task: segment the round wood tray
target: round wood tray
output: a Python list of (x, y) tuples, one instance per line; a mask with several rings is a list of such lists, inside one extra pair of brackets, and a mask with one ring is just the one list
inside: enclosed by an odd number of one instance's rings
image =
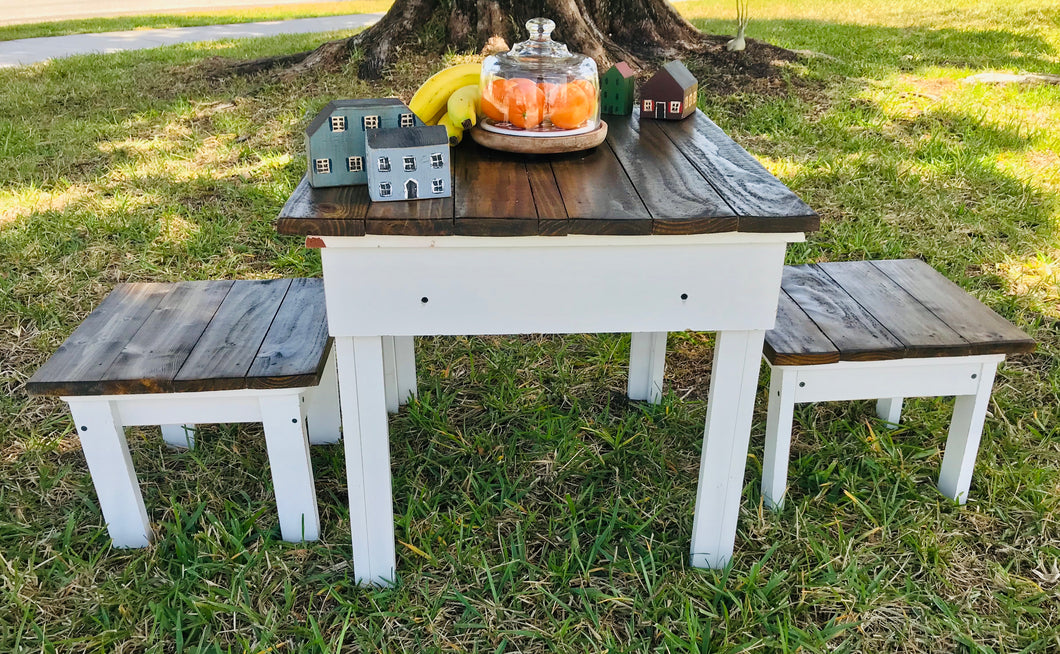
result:
[(470, 133), (473, 140), (484, 147), (509, 152), (529, 154), (546, 154), (578, 151), (594, 147), (603, 142), (607, 132), (607, 124), (601, 120), (599, 127), (589, 132), (568, 136), (532, 136), (501, 134), (484, 130), (477, 125), (471, 129)]

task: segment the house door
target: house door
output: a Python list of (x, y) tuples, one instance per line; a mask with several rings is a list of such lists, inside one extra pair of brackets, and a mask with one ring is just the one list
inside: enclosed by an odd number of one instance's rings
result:
[(666, 112), (667, 104), (665, 101), (657, 101), (655, 104), (655, 118), (660, 119), (665, 119), (667, 116)]
[(406, 199), (417, 199), (418, 195), (418, 185), (415, 180), (409, 179), (405, 185), (405, 195)]

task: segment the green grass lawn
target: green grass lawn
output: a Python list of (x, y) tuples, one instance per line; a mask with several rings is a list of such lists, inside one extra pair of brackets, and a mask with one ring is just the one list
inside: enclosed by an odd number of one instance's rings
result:
[[(797, 407), (787, 503), (779, 514), (762, 509), (760, 492), (764, 397), (756, 411), (733, 565), (723, 572), (690, 569), (687, 562), (711, 349), (710, 334), (671, 334), (664, 402), (656, 407), (624, 400), (628, 335), (418, 339), (420, 398), (390, 420), (400, 585), (392, 590), (353, 586), (342, 446), (313, 448), (323, 540), (303, 546), (280, 542), (263, 439), (258, 426), (205, 427), (196, 452), (167, 452), (157, 429), (129, 429), (130, 449), (159, 539), (148, 550), (112, 550), (74, 429), (62, 402), (26, 397), (23, 383), (117, 282), (320, 274), (319, 254), (275, 233), (270, 223), (302, 174), (301, 131), (310, 115), (331, 98), (408, 93), (418, 82), (403, 68), (381, 83), (365, 84), (349, 69), (282, 84), (267, 78), (208, 80), (195, 73), (198, 61), (216, 55), (244, 58), (309, 48), (327, 35), (202, 44), (63, 60), (0, 72), (0, 600), (0, 652), (674, 651), (1053, 652), (1060, 650), (1060, 281), (1060, 86), (1007, 87), (963, 84), (960, 78), (986, 70), (1060, 72), (1060, 28), (1051, 0), (949, 0), (945, 2), (753, 2), (749, 36), (823, 54), (788, 67), (789, 79), (803, 81), (779, 97), (701, 95), (701, 108), (822, 214), (822, 229), (789, 251), (789, 262), (920, 256), (1038, 339), (1037, 353), (1010, 358), (1000, 369), (967, 506), (954, 506), (934, 489), (952, 403), (945, 399), (908, 400), (903, 427), (886, 431), (868, 401)], [(707, 31), (732, 33), (731, 2), (683, 2), (680, 9)]]
[(0, 26), (0, 41), (19, 39), (126, 30), (180, 27), (251, 22), (365, 13), (384, 12), (392, 5), (392, 0), (344, 0), (340, 1), (257, 7), (224, 8), (211, 11), (184, 12), (153, 15), (106, 17)]

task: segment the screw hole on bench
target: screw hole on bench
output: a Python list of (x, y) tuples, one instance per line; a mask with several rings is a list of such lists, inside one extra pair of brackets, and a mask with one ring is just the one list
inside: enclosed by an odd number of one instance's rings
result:
[(88, 431), (87, 430), (87, 426), (81, 426), (80, 428), (82, 432)]
[(425, 304), (429, 302), (429, 298), (425, 296), (423, 298), (422, 296), (420, 302)]
[(806, 383), (804, 382), (799, 382), (799, 386), (801, 387), (805, 387)]
[(296, 418), (292, 418), (292, 422), (293, 424), (297, 424), (298, 423), (298, 419)]
[(977, 378), (977, 374), (973, 373), (971, 376), (972, 379), (976, 379)]
[(686, 293), (682, 293), (680, 297), (683, 300), (687, 300), (688, 298), (688, 294)]

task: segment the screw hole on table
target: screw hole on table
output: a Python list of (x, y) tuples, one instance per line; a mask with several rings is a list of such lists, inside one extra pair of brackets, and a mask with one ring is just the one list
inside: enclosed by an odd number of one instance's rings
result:
[(977, 378), (977, 374), (973, 373), (971, 376), (972, 379), (976, 379)]
[(87, 426), (81, 426), (80, 428), (82, 432), (88, 431), (87, 430)]
[(801, 387), (805, 387), (806, 383), (804, 382), (799, 382), (799, 386)]
[(687, 300), (688, 298), (688, 294), (686, 293), (682, 293), (680, 297), (683, 300)]
[(423, 297), (421, 297), (420, 301), (425, 304), (429, 302), (429, 298), (425, 296)]

